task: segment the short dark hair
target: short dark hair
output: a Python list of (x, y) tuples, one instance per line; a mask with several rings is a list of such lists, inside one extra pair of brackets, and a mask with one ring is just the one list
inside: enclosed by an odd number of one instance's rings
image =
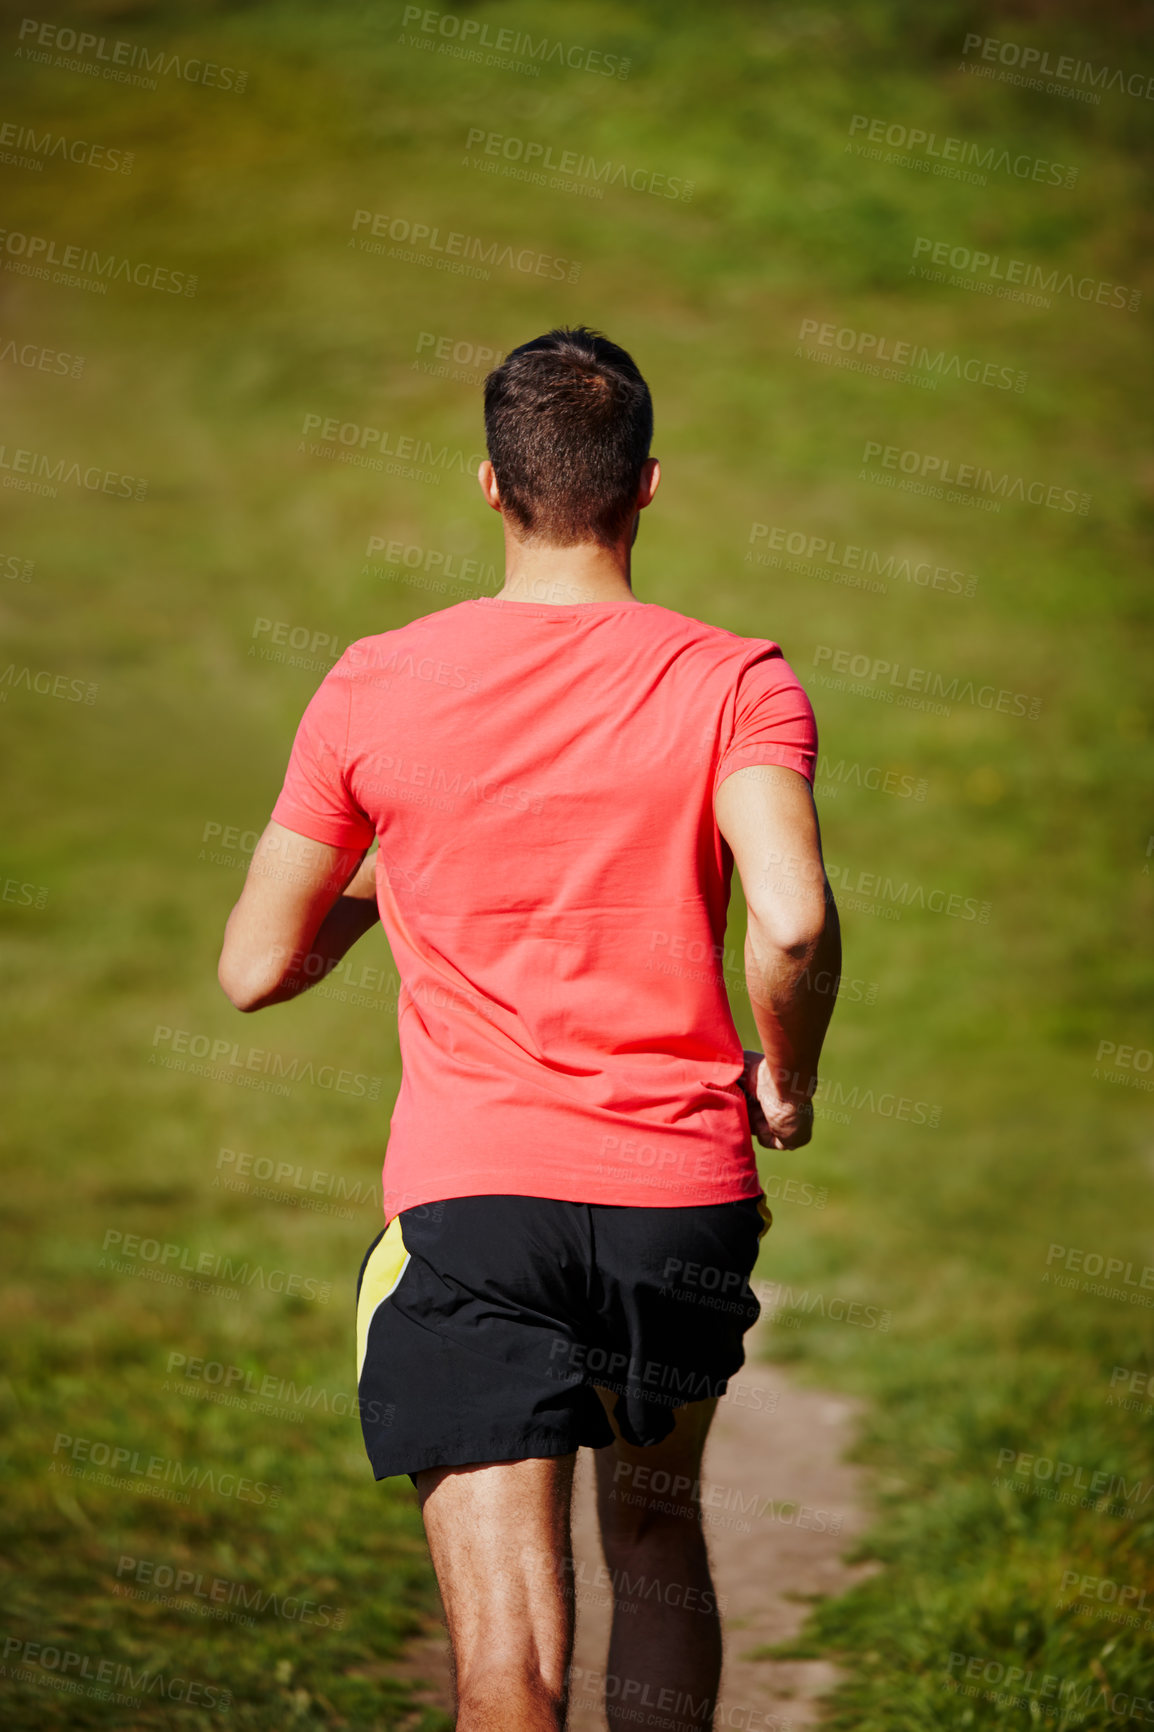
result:
[(630, 355), (599, 332), (580, 326), (556, 328), (513, 350), (484, 380), (484, 406), (487, 449), (495, 472), (503, 509), (524, 538), (566, 547), (589, 542), (614, 546), (627, 530), (635, 509), (642, 468), (652, 440), (653, 416), (650, 391)]

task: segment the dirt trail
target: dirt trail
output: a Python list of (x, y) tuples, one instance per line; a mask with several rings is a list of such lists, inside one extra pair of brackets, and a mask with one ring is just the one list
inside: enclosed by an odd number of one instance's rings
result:
[[(753, 1649), (792, 1638), (803, 1624), (808, 1606), (798, 1596), (840, 1594), (869, 1571), (869, 1566), (848, 1566), (841, 1560), (866, 1521), (861, 1471), (842, 1461), (852, 1433), (856, 1405), (846, 1398), (797, 1386), (780, 1367), (758, 1362), (758, 1329), (747, 1336), (747, 1362), (719, 1406), (706, 1451), (703, 1486), (716, 1488), (705, 1516), (715, 1588), (724, 1607), (725, 1659), (716, 1727), (751, 1726), (774, 1732), (819, 1724), (818, 1698), (832, 1686), (837, 1671), (826, 1661), (777, 1661), (749, 1658)], [(579, 1454), (573, 1516), (577, 1622), (569, 1732), (607, 1732), (600, 1698), (608, 1639), (610, 1600), (594, 1513), (592, 1457), (585, 1449)], [(439, 1626), (415, 1643), (397, 1674), (422, 1685), (417, 1696), (451, 1713), (452, 1693), (445, 1633)]]

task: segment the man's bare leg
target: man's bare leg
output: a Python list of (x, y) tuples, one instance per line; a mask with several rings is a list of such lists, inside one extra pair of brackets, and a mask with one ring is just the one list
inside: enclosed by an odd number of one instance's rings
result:
[(453, 1654), (458, 1702), (457, 1732), (560, 1732), (564, 1725), (573, 1636), (573, 1608), (570, 1515), (575, 1454), (422, 1471), (415, 1475), (425, 1528), (445, 1610)]
[[(660, 1444), (640, 1449), (621, 1440), (594, 1452), (602, 1546), (614, 1586), (614, 1611), (607, 1669), (606, 1712), (609, 1728), (636, 1728), (639, 1710), (655, 1713), (680, 1732), (711, 1727), (720, 1678), (722, 1649), (721, 1630), (696, 1491), (706, 1437), (716, 1406), (715, 1398), (678, 1408), (674, 1432)], [(614, 1398), (598, 1390), (611, 1418)], [(654, 1474), (662, 1491), (650, 1489)]]

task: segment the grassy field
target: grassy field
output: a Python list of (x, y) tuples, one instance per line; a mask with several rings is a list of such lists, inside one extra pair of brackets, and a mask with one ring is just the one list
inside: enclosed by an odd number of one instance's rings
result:
[[(352, 1284), (378, 1220), (379, 1172), (397, 1074), (394, 971), (377, 932), (322, 995), (243, 1021), (215, 986), (218, 938), (310, 692), (347, 642), (499, 585), (499, 528), (473, 483), (485, 357), (560, 321), (594, 323), (632, 350), (653, 386), (665, 480), (634, 561), (638, 595), (780, 643), (813, 695), (823, 739), (818, 802), (846, 937), (846, 970), (812, 1148), (766, 1161), (766, 1177), (827, 1188), (825, 1207), (781, 1200), (759, 1274), (782, 1285), (773, 1349), (803, 1376), (865, 1395), (881, 1573), (845, 1600), (816, 1605), (801, 1650), (845, 1659), (832, 1725), (869, 1732), (1030, 1723), (1107, 1728), (1154, 1720), (1154, 1401), (1150, 967), (1151, 864), (1148, 544), (1151, 530), (1149, 103), (1109, 79), (1154, 74), (1154, 26), (1136, 7), (909, 5), (484, 4), (407, 21), (404, 6), (91, 3), (42, 27), (0, 26), (3, 119), (31, 130), (5, 145), (1, 371), (5, 382), (2, 712), (9, 780), (2, 856), (6, 1092), (3, 1722), (14, 1727), (437, 1728), (392, 1676), (391, 1662), (435, 1599), (408, 1481), (372, 1484), (352, 1406)], [(999, 80), (986, 38), (1107, 72), (1039, 91)], [(512, 39), (461, 58), (464, 23), (563, 46), (540, 62)], [(852, 1300), (889, 1328), (841, 1322)], [(525, 158), (569, 166), (524, 180)]]

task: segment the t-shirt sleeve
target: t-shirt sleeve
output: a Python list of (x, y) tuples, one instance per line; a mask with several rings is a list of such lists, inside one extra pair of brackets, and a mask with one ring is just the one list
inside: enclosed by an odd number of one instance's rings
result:
[(798, 678), (775, 644), (766, 643), (764, 652), (742, 669), (737, 687), (732, 735), (721, 751), (714, 783), (715, 790), (730, 773), (747, 765), (766, 764), (780, 765), (796, 771), (813, 784), (818, 749), (817, 728), (812, 706)]
[(374, 824), (354, 800), (347, 785), (346, 766), (354, 678), (348, 650), (325, 677), (304, 712), (295, 737), (283, 786), (272, 813), (272, 820), (295, 832), (337, 847), (365, 849), (374, 840)]

